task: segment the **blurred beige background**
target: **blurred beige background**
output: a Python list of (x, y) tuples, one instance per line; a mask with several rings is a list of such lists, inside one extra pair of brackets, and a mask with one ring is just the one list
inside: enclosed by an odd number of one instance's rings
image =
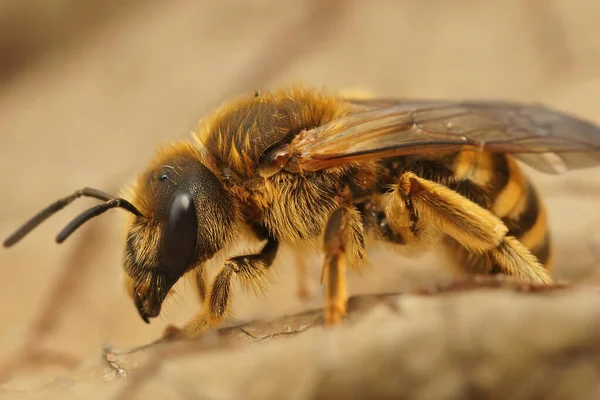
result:
[[(144, 167), (157, 145), (188, 136), (201, 117), (229, 98), (245, 92), (299, 82), (318, 87), (368, 90), (380, 96), (432, 98), (487, 98), (544, 103), (600, 123), (600, 24), (600, 3), (595, 0), (450, 1), (320, 1), (138, 2), (56, 0), (51, 2), (10, 0), (0, 3), (0, 234), (2, 238), (47, 204), (86, 185), (114, 193)], [(95, 202), (82, 199), (49, 220), (14, 248), (0, 250), (0, 381), (12, 380), (11, 387), (43, 384), (97, 353), (106, 341), (124, 346), (144, 343), (158, 336), (167, 323), (183, 323), (198, 309), (189, 285), (185, 285), (162, 317), (145, 326), (121, 288), (120, 275), (123, 238), (122, 213), (115, 210), (95, 220), (58, 247), (53, 240), (57, 232), (78, 213)], [(577, 280), (597, 278), (595, 251), (600, 234), (597, 197), (600, 193), (600, 168), (556, 177), (530, 172), (547, 200), (556, 247), (556, 277)], [(350, 276), (351, 293), (397, 291), (449, 274), (433, 256), (412, 260), (381, 251), (372, 253), (373, 267), (361, 275)], [(266, 296), (257, 298), (235, 291), (234, 308), (239, 318), (286, 313), (321, 305), (318, 255), (311, 258), (311, 274), (316, 295), (307, 305), (296, 299), (292, 258), (283, 256), (276, 263), (275, 280)]]

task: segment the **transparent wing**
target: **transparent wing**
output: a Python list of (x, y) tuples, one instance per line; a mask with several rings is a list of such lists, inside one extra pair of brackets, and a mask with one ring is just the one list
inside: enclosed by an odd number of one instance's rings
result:
[(549, 173), (561, 173), (574, 169), (600, 165), (600, 127), (582, 119), (539, 105), (525, 105), (512, 103), (484, 101), (462, 102), (429, 102), (425, 101), (376, 99), (372, 100), (349, 100), (352, 111), (349, 115), (298, 135), (291, 143), (272, 149), (263, 155), (261, 169), (272, 171), (284, 169), (292, 172), (313, 171), (336, 166), (352, 161), (369, 160), (414, 153), (456, 151), (469, 148), (478, 150), (513, 154), (523, 162), (541, 171)]

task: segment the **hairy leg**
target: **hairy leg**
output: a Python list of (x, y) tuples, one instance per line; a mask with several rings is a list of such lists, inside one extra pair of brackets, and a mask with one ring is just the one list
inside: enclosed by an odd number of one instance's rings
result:
[(504, 223), (491, 212), (445, 186), (419, 177), (410, 171), (402, 175), (398, 184), (392, 193), (386, 211), (392, 227), (397, 226), (399, 230), (408, 226), (415, 237), (429, 233), (440, 233), (451, 238), (471, 253), (488, 258), (499, 268), (502, 273), (537, 283), (552, 283), (549, 273), (529, 250), (514, 237), (506, 236), (508, 229)]
[(324, 237), (324, 245), (325, 259), (323, 267), (322, 278), (326, 291), (325, 321), (329, 325), (340, 323), (345, 314), (347, 296), (346, 287), (346, 271), (348, 266), (355, 266), (365, 257), (364, 250), (363, 227), (360, 215), (356, 209), (348, 207), (341, 207), (332, 213), (326, 226)]
[(308, 269), (305, 258), (303, 254), (300, 254), (295, 257), (296, 264), (297, 280), (297, 293), (298, 297), (302, 300), (307, 300), (311, 297), (310, 283), (309, 278)]
[(207, 293), (207, 287), (208, 283), (206, 277), (206, 273), (204, 268), (199, 268), (193, 272), (193, 282), (200, 300), (201, 304), (205, 304), (204, 303)]
[(185, 333), (189, 336), (194, 336), (199, 334), (207, 328), (215, 325), (222, 321), (229, 310), (229, 302), (231, 295), (231, 286), (233, 278), (236, 277), (243, 287), (257, 290), (261, 290), (267, 271), (272, 264), (276, 255), (279, 243), (270, 237), (260, 252), (256, 254), (244, 255), (228, 259), (219, 269), (205, 298), (204, 307), (203, 311), (185, 326)]

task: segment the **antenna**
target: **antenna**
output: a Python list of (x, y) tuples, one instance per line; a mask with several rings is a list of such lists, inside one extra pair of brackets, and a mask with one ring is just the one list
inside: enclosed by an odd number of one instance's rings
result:
[(77, 217), (62, 230), (55, 240), (60, 243), (64, 240), (79, 227), (88, 220), (103, 213), (109, 209), (118, 207), (126, 210), (138, 216), (142, 216), (141, 212), (132, 204), (128, 201), (121, 198), (117, 198), (99, 190), (85, 187), (68, 196), (58, 200), (39, 212), (18, 229), (3, 242), (4, 247), (9, 247), (15, 244), (45, 220), (78, 198), (83, 196), (96, 198), (105, 201), (106, 203), (93, 207), (84, 212)]

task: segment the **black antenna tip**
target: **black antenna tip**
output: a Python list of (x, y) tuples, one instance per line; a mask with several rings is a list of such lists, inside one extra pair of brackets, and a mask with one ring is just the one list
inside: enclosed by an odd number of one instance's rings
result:
[(5, 239), (3, 243), (3, 247), (7, 248), (12, 246), (22, 239), (28, 232), (29, 231), (24, 231), (23, 229), (19, 229), (12, 234), (7, 238)]

